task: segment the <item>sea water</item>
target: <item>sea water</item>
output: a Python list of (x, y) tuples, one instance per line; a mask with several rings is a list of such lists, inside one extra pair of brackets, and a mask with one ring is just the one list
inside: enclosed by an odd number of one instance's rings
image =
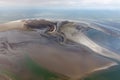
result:
[[(101, 24), (109, 26), (113, 28), (117, 28), (119, 32), (120, 28), (120, 11), (116, 10), (90, 10), (74, 9), (54, 9), (38, 8), (34, 8), (16, 9), (18, 8), (14, 9), (10, 8), (12, 9), (0, 9), (0, 23), (5, 23), (11, 21), (23, 19), (33, 19), (31, 18), (37, 19), (59, 19), (74, 20), (78, 20), (76, 21), (83, 20), (89, 20), (94, 22), (95, 21), (99, 22)], [(87, 33), (89, 37), (97, 43), (100, 43), (102, 47), (103, 46), (110, 48), (110, 49), (119, 53), (120, 49), (120, 38), (118, 37), (105, 34), (99, 31), (94, 30)], [(120, 66), (117, 66), (117, 68), (111, 68), (105, 71), (91, 75), (85, 78), (84, 80), (120, 80)], [(102, 36), (103, 35), (105, 36)]]

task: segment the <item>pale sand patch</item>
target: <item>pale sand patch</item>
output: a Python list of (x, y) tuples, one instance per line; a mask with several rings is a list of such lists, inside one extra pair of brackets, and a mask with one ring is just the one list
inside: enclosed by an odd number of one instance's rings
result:
[(109, 63), (102, 67), (94, 69), (91, 71), (87, 73), (87, 74), (82, 77), (83, 79), (88, 76), (92, 74), (93, 73), (95, 73), (101, 71), (106, 70), (110, 68), (118, 65), (118, 63), (114, 62), (113, 63)]
[[(92, 72), (96, 72), (97, 71), (109, 69), (111, 67), (119, 65), (116, 63), (111, 63), (103, 67), (99, 68), (93, 70)], [(90, 73), (91, 73), (91, 72), (90, 71)]]
[(20, 20), (16, 21), (12, 21), (7, 23), (1, 24), (0, 25), (0, 31), (5, 31), (17, 29), (24, 29), (24, 26), (25, 22)]

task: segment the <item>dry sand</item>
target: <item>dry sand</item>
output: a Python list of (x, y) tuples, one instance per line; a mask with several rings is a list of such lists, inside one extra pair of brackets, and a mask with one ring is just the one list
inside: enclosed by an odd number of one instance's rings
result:
[(25, 22), (20, 20), (16, 21), (12, 21), (7, 23), (1, 24), (0, 25), (0, 31), (4, 31), (16, 29), (24, 29), (25, 27), (24, 26)]

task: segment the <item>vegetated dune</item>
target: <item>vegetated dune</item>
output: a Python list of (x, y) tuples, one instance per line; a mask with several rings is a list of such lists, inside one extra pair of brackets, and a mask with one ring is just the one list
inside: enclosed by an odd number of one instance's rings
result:
[[(17, 21), (14, 21), (0, 25), (0, 66), (1, 74), (0, 78), (4, 78), (2, 76), (3, 74), (8, 77), (12, 79), (11, 77), (15, 78), (16, 80), (19, 76), (22, 80), (28, 80), (32, 79), (41, 80), (47, 80), (45, 79), (47, 73), (49, 75), (49, 72), (58, 74), (66, 76), (68, 80), (76, 80), (81, 78), (89, 74), (94, 71), (104, 69), (107, 67), (117, 65), (117, 63), (113, 61), (112, 60), (112, 59), (117, 60), (119, 61), (120, 57), (118, 54), (111, 51), (101, 46), (100, 46), (92, 41), (86, 36), (86, 32), (93, 28), (89, 27), (83, 23), (79, 24), (74, 22), (64, 21), (58, 21), (38, 20), (21, 20)], [(26, 63), (26, 56), (28, 57), (41, 67), (45, 69), (45, 70), (42, 69), (45, 73), (37, 72), (36, 74), (36, 69), (33, 68), (37, 68), (39, 67), (34, 67), (30, 65), (32, 61), (28, 63)], [(64, 80), (62, 76), (61, 75), (61, 80)], [(57, 80), (58, 79), (54, 76), (55, 78), (52, 80), (56, 79)], [(2, 79), (5, 80), (10, 80), (8, 79)], [(46, 71), (47, 70), (48, 71), (46, 74)], [(56, 76), (58, 76), (60, 79), (59, 75)], [(29, 65), (29, 66), (26, 65), (30, 64)], [(65, 39), (63, 40), (60, 39)], [(37, 71), (42, 71), (41, 70)]]

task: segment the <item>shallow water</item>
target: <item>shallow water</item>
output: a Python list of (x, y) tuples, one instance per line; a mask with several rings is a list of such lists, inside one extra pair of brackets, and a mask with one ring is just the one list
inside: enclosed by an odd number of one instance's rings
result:
[[(84, 76), (84, 72), (89, 71), (110, 63), (115, 62), (119, 62), (117, 59), (116, 61), (111, 58), (101, 55), (94, 53), (87, 45), (87, 47), (70, 40), (71, 41), (68, 41), (63, 44), (60, 43), (58, 37), (50, 35), (49, 36), (41, 35), (39, 34), (44, 33), (44, 30), (31, 31), (27, 31), (11, 30), (13, 31), (0, 32), (0, 66), (0, 71), (2, 74), (2, 78), (10, 78), (13, 80), (58, 80), (68, 80), (72, 78), (77, 79), (82, 77), (80, 76)], [(118, 37), (119, 34), (115, 30), (114, 32), (114, 28), (120, 29), (120, 22), (119, 24), (120, 18), (120, 11), (104, 10), (99, 10), (101, 11), (95, 10), (64, 10), (62, 9), (58, 10), (50, 9), (52, 10), (46, 9), (38, 9), (34, 8), (36, 9), (17, 9), (19, 10), (12, 9), (0, 10), (1, 15), (0, 16), (0, 23), (4, 23), (7, 22), (21, 19), (36, 18), (40, 18), (59, 19), (75, 20), (79, 21), (81, 20), (91, 22), (97, 24), (97, 23), (111, 27), (113, 27), (109, 29), (104, 26), (97, 28), (99, 27), (91, 27), (95, 29), (92, 29), (84, 32), (85, 35), (97, 44), (114, 52), (118, 54), (119, 57), (120, 49), (120, 38)], [(111, 68), (102, 72), (88, 76), (85, 80), (119, 80), (120, 73), (119, 66), (115, 69)], [(114, 33), (114, 35), (111, 35), (110, 32)], [(115, 36), (117, 33), (118, 35), (116, 36)], [(27, 54), (27, 59), (26, 57)]]
[(120, 78), (120, 66), (116, 66), (111, 68), (110, 69), (99, 72), (93, 74), (83, 79), (84, 80), (119, 80)]

